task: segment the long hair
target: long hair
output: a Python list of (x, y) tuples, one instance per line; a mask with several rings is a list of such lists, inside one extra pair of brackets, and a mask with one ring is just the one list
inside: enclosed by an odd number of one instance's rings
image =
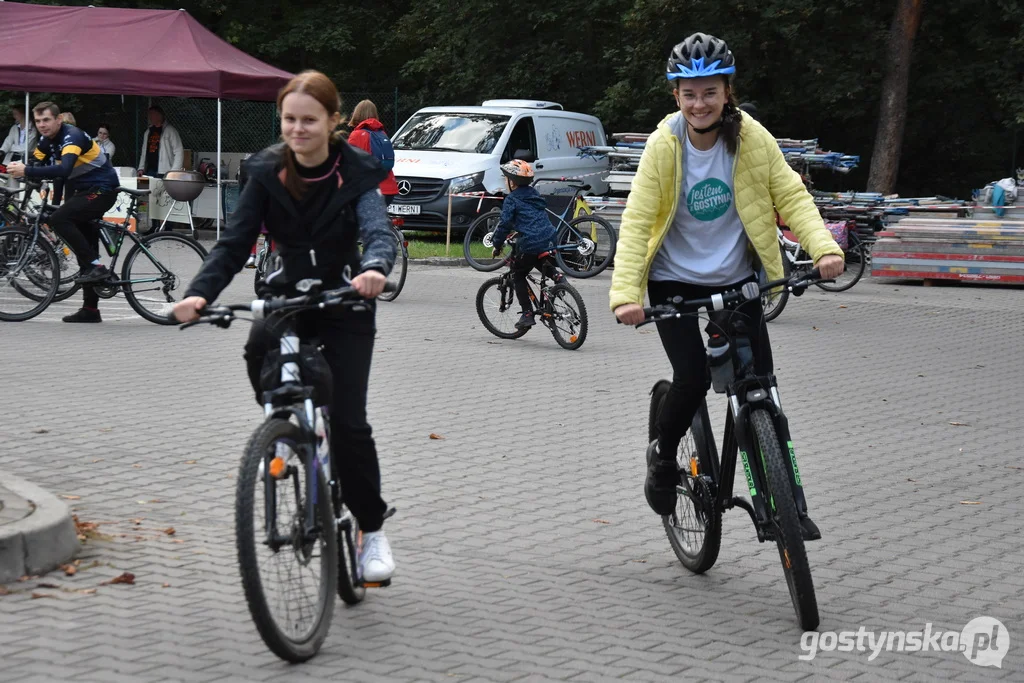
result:
[[(280, 91), (277, 100), (277, 112), (281, 115), (283, 102), (286, 96), (293, 93), (307, 94), (319, 102), (330, 116), (341, 113), (341, 100), (335, 84), (323, 73), (313, 70), (306, 70), (293, 77)], [(294, 154), (286, 144), (283, 156), (285, 174), (284, 183), (289, 194), (297, 200), (302, 198), (307, 187), (298, 173)], [(338, 130), (332, 132), (329, 144), (338, 144), (344, 138)], [(340, 123), (344, 124), (344, 117)]]
[(353, 128), (368, 119), (379, 119), (378, 111), (374, 103), (368, 99), (364, 99), (357, 104), (354, 109), (350, 118), (349, 123)]

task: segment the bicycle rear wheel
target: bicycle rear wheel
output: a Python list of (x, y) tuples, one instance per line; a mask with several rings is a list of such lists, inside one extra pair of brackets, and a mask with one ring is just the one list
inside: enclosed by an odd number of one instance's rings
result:
[(500, 217), (500, 209), (494, 209), (476, 218), (468, 229), (464, 238), (464, 257), (470, 266), (476, 270), (484, 272), (492, 272), (501, 268), (505, 264), (503, 259), (495, 259), (493, 263), (486, 263), (474, 257), (471, 250), (475, 245), (478, 249), (482, 246), (489, 250), (493, 248), (491, 237), (498, 224)]
[(408, 252), (407, 245), (402, 232), (398, 229), (392, 226), (392, 234), (397, 242), (397, 249), (395, 263), (387, 279), (395, 287), (393, 291), (381, 293), (377, 298), (384, 301), (392, 301), (396, 299), (401, 292), (406, 280), (408, 261)]
[(783, 457), (773, 420), (765, 409), (757, 409), (752, 412), (750, 420), (758, 445), (765, 472), (767, 488), (766, 497), (771, 504), (772, 527), (793, 605), (803, 630), (808, 631), (817, 628), (819, 621), (816, 597), (786, 462)]
[(617, 239), (613, 228), (605, 219), (594, 215), (584, 215), (570, 221), (559, 230), (557, 237), (556, 259), (560, 268), (567, 274), (577, 278), (588, 278), (597, 275), (610, 265), (615, 255)]
[(553, 313), (546, 321), (555, 340), (563, 349), (574, 350), (579, 349), (586, 340), (588, 329), (588, 320), (586, 306), (581, 296), (576, 289), (567, 284), (561, 283), (549, 288), (548, 293)]
[(192, 238), (170, 232), (159, 232), (145, 237), (128, 252), (121, 275), (125, 297), (134, 310), (145, 319), (158, 324), (174, 325), (178, 322), (167, 316), (174, 304), (181, 300), (192, 281), (198, 273), (207, 255), (206, 250)]
[(500, 276), (489, 279), (482, 284), (477, 293), (476, 302), (476, 309), (479, 317), (485, 328), (497, 337), (505, 339), (516, 339), (526, 334), (529, 328), (519, 329), (515, 327), (519, 315), (515, 301), (515, 297), (511, 279), (506, 276)]
[[(327, 635), (333, 611), (338, 577), (338, 542), (328, 483), (314, 457), (311, 471), (300, 454), (303, 436), (299, 427), (283, 419), (271, 418), (262, 424), (251, 437), (241, 462), (236, 495), (236, 540), (243, 587), (249, 609), (261, 638), (275, 655), (289, 662), (305, 662), (317, 653)], [(310, 505), (315, 507), (316, 533), (311, 537), (305, 533), (305, 518)], [(275, 456), (283, 459), (286, 465), (282, 479), (270, 477), (271, 461)], [(307, 482), (310, 476), (317, 477), (314, 498), (309, 500)]]
[(59, 263), (53, 250), (43, 239), (38, 239), (30, 232), (17, 228), (7, 228), (0, 232), (0, 321), (23, 321), (33, 318), (46, 309), (53, 300), (59, 284)]
[(835, 292), (845, 291), (853, 287), (861, 278), (865, 272), (867, 260), (867, 249), (864, 242), (857, 237), (852, 231), (849, 235), (848, 249), (844, 252), (845, 268), (844, 272), (832, 282), (822, 282), (816, 283), (818, 287), (826, 291)]

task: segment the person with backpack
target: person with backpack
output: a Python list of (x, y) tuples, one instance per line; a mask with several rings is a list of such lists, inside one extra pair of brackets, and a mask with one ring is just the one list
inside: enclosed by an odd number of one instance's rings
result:
[(357, 104), (353, 111), (349, 124), (353, 129), (348, 138), (348, 143), (369, 153), (378, 159), (384, 169), (388, 171), (388, 177), (380, 184), (379, 189), (384, 196), (386, 204), (390, 205), (398, 191), (398, 186), (393, 171), (395, 156), (394, 148), (382, 124), (378, 119), (378, 111), (372, 100), (364, 99)]

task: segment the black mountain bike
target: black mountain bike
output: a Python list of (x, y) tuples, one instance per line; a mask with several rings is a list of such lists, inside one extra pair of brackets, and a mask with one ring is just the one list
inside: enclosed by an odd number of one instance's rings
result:
[[(199, 320), (180, 325), (184, 329), (204, 321), (228, 329), (238, 310), (251, 312), (254, 320), (268, 319), (267, 329), (280, 337), (279, 349), (268, 354), (261, 373), (266, 420), (252, 434), (241, 461), (236, 492), (236, 543), (244, 593), (257, 630), (270, 650), (285, 661), (302, 662), (314, 657), (328, 634), (337, 593), (349, 605), (362, 601), (367, 587), (389, 585), (391, 580), (374, 585), (361, 579), (358, 562), (359, 529), (356, 520), (344, 505), (331, 454), (324, 455), (324, 442), (329, 443), (329, 420), (322, 405), (331, 388), (330, 370), (315, 340), (299, 340), (294, 317), (304, 311), (334, 307), (357, 310), (369, 305), (351, 286), (321, 292), (321, 281), (308, 279), (295, 284), (302, 295), (294, 298), (273, 297), (239, 305), (207, 306)], [(317, 422), (324, 424), (325, 436), (317, 437)], [(275, 272), (266, 279), (271, 288)]]
[[(539, 279), (532, 270), (527, 276), (527, 288), (535, 313), (535, 319), (550, 330), (556, 342), (565, 349), (574, 350), (580, 348), (586, 339), (588, 326), (586, 306), (579, 292), (567, 282), (556, 283), (550, 280), (543, 270)], [(485, 328), (497, 337), (505, 339), (516, 339), (525, 335), (530, 328), (516, 328), (520, 313), (515, 295), (511, 269), (501, 275), (487, 280), (479, 288), (476, 298), (476, 308), (479, 317)], [(513, 256), (504, 259), (503, 264), (510, 264)]]
[[(707, 298), (685, 301), (676, 296), (671, 304), (645, 308), (646, 320), (639, 325), (691, 315), (698, 316), (701, 308), (711, 309), (708, 331), (712, 335), (708, 350), (708, 363), (714, 392), (727, 394), (728, 410), (720, 460), (705, 401), (701, 405), (680, 447), (677, 457), (679, 476), (676, 510), (662, 521), (673, 550), (684, 567), (697, 574), (710, 570), (718, 558), (721, 540), (723, 512), (737, 506), (749, 512), (760, 542), (776, 542), (792, 602), (803, 630), (814, 630), (819, 624), (818, 607), (804, 544), (805, 534), (800, 518), (806, 517), (806, 503), (787, 418), (783, 412), (775, 375), (756, 376), (749, 334), (751, 324), (758, 324), (735, 310), (738, 304), (759, 298), (767, 289), (782, 287), (797, 295), (821, 279), (817, 269), (763, 284), (748, 283), (740, 290), (727, 291)], [(658, 439), (658, 417), (671, 383), (662, 379), (652, 388), (649, 418), (649, 440)], [(738, 452), (742, 462), (750, 500), (732, 495)]]
[[(566, 184), (574, 189), (574, 194), (561, 215), (548, 209), (547, 213), (557, 231), (556, 236), (555, 258), (558, 265), (566, 274), (578, 278), (588, 278), (597, 275), (611, 264), (616, 250), (617, 236), (611, 225), (603, 218), (592, 213), (583, 196), (583, 192), (590, 189), (590, 185), (565, 179), (539, 179), (534, 182), (557, 182)], [(467, 230), (464, 240), (464, 256), (471, 267), (482, 272), (492, 272), (502, 267), (502, 261), (486, 262), (476, 260), (471, 253), (471, 246), (481, 244), (490, 250), (493, 246), (492, 236), (498, 225), (501, 212), (500, 206), (476, 218)]]

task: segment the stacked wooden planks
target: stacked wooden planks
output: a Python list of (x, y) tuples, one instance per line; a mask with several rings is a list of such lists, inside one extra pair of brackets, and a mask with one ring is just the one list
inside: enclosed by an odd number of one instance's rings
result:
[(1009, 283), (1024, 283), (1024, 220), (993, 220), (985, 217), (965, 218), (928, 218), (908, 217), (880, 232), (871, 253), (872, 276), (933, 280), (941, 279)]

